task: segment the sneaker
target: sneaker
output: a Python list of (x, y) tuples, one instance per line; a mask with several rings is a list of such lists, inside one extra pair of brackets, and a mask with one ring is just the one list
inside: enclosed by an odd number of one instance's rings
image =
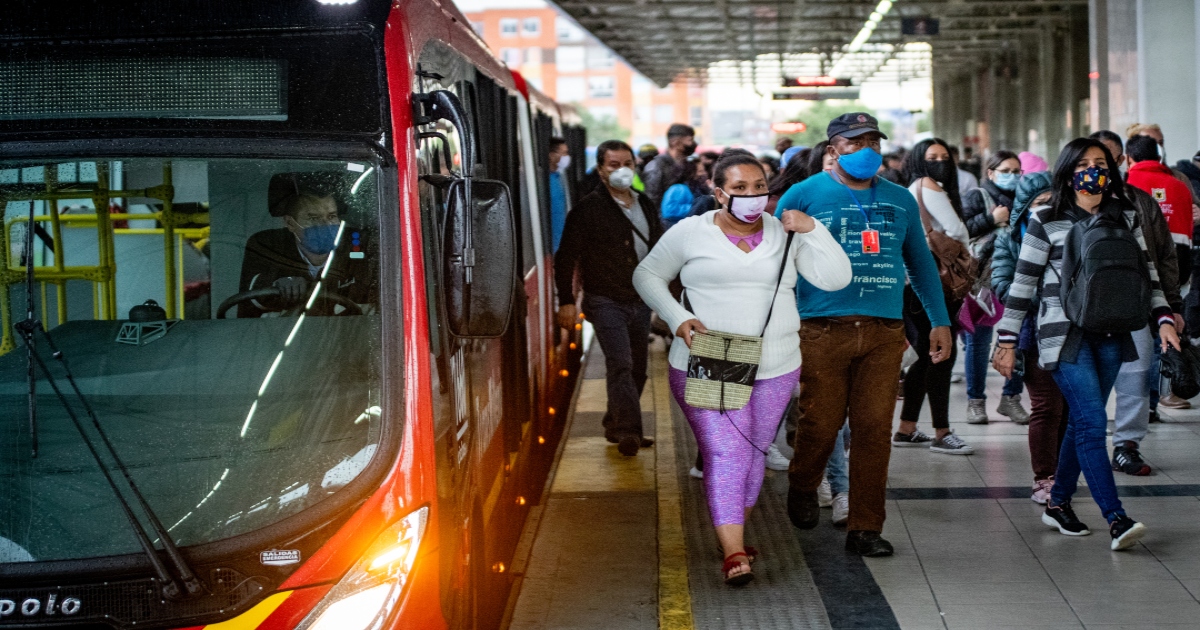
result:
[(1154, 423), (1162, 423), (1158, 413), (1157, 409), (1152, 409), (1149, 413), (1149, 423), (1153, 424)]
[(1146, 530), (1145, 526), (1141, 522), (1137, 522), (1125, 515), (1119, 515), (1110, 525), (1110, 534), (1112, 538), (1111, 550), (1122, 550), (1127, 549), (1133, 546), (1144, 537)]
[(694, 466), (689, 469), (689, 476), (693, 478), (699, 479), (703, 479), (704, 475), (703, 471)]
[(833, 498), (832, 505), (833, 510), (832, 517), (832, 521), (835, 526), (844, 526), (848, 521), (849, 510), (848, 493), (839, 493)]
[(969, 399), (967, 411), (967, 424), (988, 424), (988, 417), (985, 405), (986, 399)]
[(830, 507), (833, 505), (833, 496), (830, 483), (826, 477), (821, 483), (817, 490), (818, 498), (818, 505), (823, 508)]
[(768, 449), (768, 453), (766, 457), (766, 468), (777, 471), (788, 471), (790, 464), (790, 460), (784, 456), (775, 444), (771, 444)]
[(951, 379), (951, 383), (962, 383), (965, 379), (963, 375), (957, 373), (952, 375)]
[(1001, 400), (996, 409), (997, 413), (1007, 416), (1015, 423), (1021, 425), (1029, 425), (1029, 413), (1024, 409), (1020, 403), (1020, 394), (1010, 396), (1002, 395)]
[(897, 432), (893, 435), (892, 441), (892, 445), (898, 447), (924, 447), (933, 442), (933, 438), (917, 430), (910, 434), (906, 434)]
[(1142, 459), (1136, 442), (1126, 441), (1114, 446), (1112, 460), (1113, 470), (1134, 476), (1147, 476), (1151, 474), (1152, 468)]
[(1055, 506), (1048, 504), (1041, 518), (1045, 525), (1056, 528), (1064, 535), (1071, 536), (1085, 536), (1091, 533), (1087, 526), (1080, 521), (1073, 511), (1069, 503), (1065, 503), (1059, 506)]
[(1030, 500), (1041, 505), (1047, 505), (1054, 482), (1053, 476), (1049, 478), (1035, 481), (1033, 485), (1033, 493)]
[(1159, 406), (1165, 407), (1171, 409), (1190, 409), (1191, 405), (1189, 401), (1181, 398), (1172, 393), (1168, 393), (1164, 396), (1160, 395), (1159, 402)]
[(930, 451), (938, 453), (957, 455), (969, 455), (973, 453), (974, 449), (964, 441), (952, 432), (950, 432), (943, 438), (933, 440), (930, 444)]

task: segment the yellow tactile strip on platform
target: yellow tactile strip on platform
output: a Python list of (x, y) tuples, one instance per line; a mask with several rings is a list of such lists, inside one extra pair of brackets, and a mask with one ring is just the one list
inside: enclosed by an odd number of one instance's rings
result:
[(652, 492), (654, 488), (654, 458), (647, 455), (652, 451), (644, 450), (638, 457), (627, 457), (620, 455), (615, 446), (608, 443), (604, 437), (575, 437), (568, 439), (557, 469), (551, 490), (552, 493), (631, 492)]
[(694, 626), (688, 574), (687, 551), (683, 527), (679, 480), (677, 474), (667, 363), (663, 352), (655, 347), (651, 361), (653, 397), (658, 440), (655, 449), (658, 509), (659, 579), (658, 603), (659, 609), (659, 629), (664, 630), (691, 630)]

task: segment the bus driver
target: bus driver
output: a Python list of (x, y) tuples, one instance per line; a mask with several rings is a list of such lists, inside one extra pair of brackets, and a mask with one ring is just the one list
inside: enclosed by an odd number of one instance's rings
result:
[[(339, 207), (333, 195), (322, 195), (294, 185), (294, 191), (278, 199), (271, 199), (271, 214), (283, 218), (284, 227), (255, 233), (247, 242), (243, 259), (239, 292), (265, 288), (279, 289), (280, 297), (245, 301), (238, 305), (238, 318), (255, 318), (269, 312), (286, 310), (302, 304), (308, 299), (313, 282), (323, 281), (322, 292), (339, 295), (359, 304), (370, 302), (371, 289), (366, 270), (364, 236), (361, 230), (343, 224), (339, 217)], [(310, 314), (329, 315), (335, 312), (333, 302), (322, 300), (313, 305)]]

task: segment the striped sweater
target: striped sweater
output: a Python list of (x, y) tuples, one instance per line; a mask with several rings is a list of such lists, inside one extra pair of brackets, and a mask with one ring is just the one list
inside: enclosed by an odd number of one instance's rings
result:
[[(1054, 210), (1048, 208), (1032, 214), (1025, 237), (1022, 242), (1013, 280), (1005, 304), (1004, 316), (998, 327), (998, 338), (1000, 342), (1016, 343), (1026, 313), (1032, 306), (1041, 286), (1041, 298), (1037, 321), (1037, 331), (1040, 367), (1047, 370), (1055, 370), (1064, 346), (1073, 327), (1062, 307), (1059, 296), (1059, 287), (1065, 237), (1075, 221), (1065, 217), (1045, 222)], [(1159, 324), (1172, 322), (1171, 310), (1165, 299), (1153, 261), (1153, 256), (1147, 256), (1152, 287), (1152, 316)], [(1135, 223), (1135, 211), (1127, 210), (1123, 213), (1143, 251), (1146, 247), (1140, 223)], [(1074, 357), (1062, 357), (1068, 360)]]

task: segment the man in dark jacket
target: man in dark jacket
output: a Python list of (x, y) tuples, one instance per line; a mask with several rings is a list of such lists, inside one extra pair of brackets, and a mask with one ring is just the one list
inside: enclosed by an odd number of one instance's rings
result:
[[(1194, 337), (1200, 333), (1200, 291), (1192, 290), (1188, 295), (1186, 300), (1184, 317), (1190, 336)], [(1189, 160), (1179, 160), (1174, 168), (1188, 179), (1194, 191), (1200, 191), (1200, 151)], [(1200, 247), (1193, 247), (1191, 260), (1192, 264), (1192, 272), (1191, 279), (1193, 288), (1200, 287), (1197, 282), (1197, 275), (1200, 275)], [(1193, 228), (1193, 243), (1200, 241), (1200, 224)], [(1181, 282), (1187, 279), (1180, 278)]]
[(559, 249), (555, 257), (555, 277), (560, 305), (557, 315), (559, 326), (571, 328), (578, 322), (572, 281), (578, 268), (582, 280), (584, 313), (593, 326), (606, 360), (607, 412), (604, 419), (605, 437), (625, 456), (635, 456), (639, 448), (653, 446), (653, 441), (643, 437), (640, 397), (647, 378), (647, 351), (651, 311), (641, 300), (632, 283), (633, 272), (663, 233), (656, 204), (645, 195), (631, 191), (635, 161), (632, 149), (622, 141), (609, 140), (597, 147), (597, 169), (602, 185), (579, 201), (568, 215)]
[[(1150, 475), (1151, 468), (1140, 455), (1139, 445), (1147, 433), (1151, 418), (1157, 416), (1156, 405), (1158, 398), (1154, 393), (1158, 379), (1153, 377), (1158, 373), (1158, 342), (1148, 326), (1132, 334), (1140, 356), (1137, 361), (1123, 363), (1115, 383), (1116, 402), (1113, 461), (1114, 470), (1137, 476)], [(1176, 249), (1167, 221), (1159, 205), (1151, 195), (1132, 185), (1126, 183), (1125, 192), (1137, 210), (1147, 248), (1155, 264), (1164, 294), (1175, 315), (1176, 330), (1183, 330), (1182, 315), (1183, 304), (1179, 287), (1179, 270)], [(1124, 146), (1114, 132), (1101, 131), (1093, 134), (1093, 138), (1105, 144), (1118, 164), (1124, 161)]]
[(656, 203), (661, 203), (665, 191), (672, 185), (681, 181), (685, 162), (696, 150), (695, 131), (693, 127), (679, 123), (670, 125), (667, 134), (668, 149), (655, 157), (645, 166), (643, 177), (646, 195)]

